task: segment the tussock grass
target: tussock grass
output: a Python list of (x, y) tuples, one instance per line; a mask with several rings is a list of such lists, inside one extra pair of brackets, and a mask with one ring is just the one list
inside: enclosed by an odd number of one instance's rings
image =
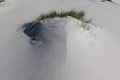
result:
[(85, 19), (85, 15), (86, 15), (84, 11), (77, 11), (73, 9), (69, 11), (62, 11), (60, 12), (52, 11), (48, 13), (40, 15), (37, 19), (36, 21), (40, 21), (45, 19), (57, 17), (61, 17), (62, 18), (63, 17), (70, 16), (82, 21), (82, 22), (89, 23), (91, 22), (91, 19), (87, 19), (89, 20)]
[(65, 17), (70, 16), (79, 20), (83, 23), (82, 24), (81, 26), (87, 30), (91, 29), (90, 28), (88, 24), (89, 23), (91, 23), (92, 19), (87, 19), (85, 18), (86, 14), (84, 11), (77, 11), (73, 9), (69, 11), (63, 11), (59, 12), (55, 11), (52, 11), (48, 13), (41, 14), (36, 20), (32, 21), (34, 23), (41, 22), (39, 21), (51, 18), (58, 17), (62, 18)]
[(83, 11), (77, 11), (73, 9), (69, 11), (63, 11), (59, 12), (55, 11), (52, 11), (48, 13), (45, 13), (39, 16), (35, 21), (36, 22), (38, 22), (45, 19), (57, 17), (63, 18), (64, 17), (70, 16), (79, 20), (82, 22), (82, 27), (86, 29), (86, 30), (90, 30), (89, 29), (88, 23), (91, 23), (92, 19), (86, 19), (85, 17), (86, 13)]

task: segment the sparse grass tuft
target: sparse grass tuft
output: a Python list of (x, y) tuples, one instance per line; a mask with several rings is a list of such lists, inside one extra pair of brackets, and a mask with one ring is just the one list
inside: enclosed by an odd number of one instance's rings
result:
[(39, 16), (35, 21), (36, 22), (38, 22), (45, 19), (57, 17), (64, 18), (62, 17), (70, 16), (75, 18), (81, 21), (82, 21), (82, 27), (87, 28), (88, 28), (88, 23), (91, 23), (92, 19), (88, 19), (88, 21), (85, 17), (85, 15), (86, 15), (84, 11), (77, 11), (73, 9), (69, 11), (63, 11), (59, 12), (53, 11), (50, 12), (45, 14), (45, 13)]
[(45, 19), (57, 17), (61, 17), (62, 18), (63, 17), (70, 16), (75, 18), (84, 22), (89, 23), (91, 22), (91, 19), (87, 20), (85, 18), (85, 12), (83, 11), (77, 11), (73, 9), (69, 11), (62, 11), (60, 12), (52, 11), (46, 14), (43, 14), (38, 17), (36, 21), (40, 21)]

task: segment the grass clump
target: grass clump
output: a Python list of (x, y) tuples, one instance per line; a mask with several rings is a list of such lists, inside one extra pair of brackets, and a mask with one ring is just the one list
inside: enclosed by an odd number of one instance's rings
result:
[(70, 16), (79, 20), (82, 22), (82, 27), (85, 27), (83, 28), (88, 29), (89, 28), (87, 23), (91, 23), (92, 19), (86, 19), (85, 16), (86, 15), (84, 11), (77, 11), (73, 9), (69, 11), (62, 11), (60, 12), (52, 11), (48, 13), (40, 15), (35, 22), (38, 22), (45, 19), (57, 17), (63, 18), (64, 17)]
[(60, 12), (52, 11), (46, 14), (43, 14), (37, 18), (37, 21), (40, 21), (45, 19), (57, 17), (61, 17), (62, 18), (63, 17), (70, 16), (75, 18), (84, 22), (89, 23), (91, 22), (91, 19), (87, 20), (85, 18), (85, 12), (83, 11), (76, 11), (72, 9), (73, 10), (67, 11), (62, 11)]

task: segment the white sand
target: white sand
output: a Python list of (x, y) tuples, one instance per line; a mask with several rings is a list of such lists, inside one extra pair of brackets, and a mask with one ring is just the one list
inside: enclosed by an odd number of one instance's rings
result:
[[(10, 0), (7, 2), (11, 5), (4, 7), (0, 7), (0, 38), (1, 36), (0, 45), (0, 80), (120, 80), (120, 35), (119, 37), (120, 31), (120, 15), (120, 1), (118, 0), (112, 0), (116, 2), (115, 3), (105, 2), (106, 3), (101, 2), (98, 0), (23, 0), (25, 1), (19, 0)], [(20, 34), (16, 31), (23, 23), (28, 22), (33, 20), (40, 14), (54, 9), (59, 11), (60, 10), (68, 10), (72, 8), (74, 8), (78, 10), (84, 10), (87, 12), (87, 16), (93, 18), (93, 22), (97, 24), (96, 25), (101, 27), (102, 31), (97, 27), (92, 31), (98, 31), (97, 33), (95, 32), (91, 33), (92, 30), (81, 33), (81, 29), (79, 25), (75, 22), (71, 20), (70, 20), (68, 24), (64, 25), (66, 26), (65, 28), (61, 27), (64, 23), (64, 19), (63, 22), (58, 20), (59, 23), (53, 25), (57, 26), (59, 27), (52, 31), (47, 34), (46, 34), (51, 41), (52, 43), (52, 47), (50, 43), (47, 48), (46, 45), (41, 48), (33, 47), (29, 44), (29, 40), (28, 39), (25, 35), (20, 32)], [(66, 29), (65, 33), (62, 29)], [(57, 23), (54, 20), (53, 21), (53, 23)], [(43, 55), (42, 59), (41, 55)], [(96, 39), (97, 36), (97, 41)]]

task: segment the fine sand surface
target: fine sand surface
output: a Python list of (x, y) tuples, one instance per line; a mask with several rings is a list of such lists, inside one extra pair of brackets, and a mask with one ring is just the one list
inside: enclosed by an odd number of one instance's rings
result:
[[(0, 43), (0, 80), (120, 80), (120, 26), (120, 0), (113, 0), (113, 3), (107, 2), (100, 2), (100, 0), (23, 0), (7, 0), (6, 4), (10, 4), (4, 7), (0, 6), (0, 38), (1, 36)], [(44, 21), (45, 29), (47, 32), (44, 33), (45, 36), (50, 42), (40, 45), (39, 42), (37, 46), (32, 46), (29, 42), (29, 38), (23, 34), (20, 27), (25, 23), (34, 20), (36, 17), (45, 12), (49, 12), (51, 10), (58, 10), (56, 11), (65, 10), (69, 10), (73, 8), (77, 10), (82, 10), (86, 11), (87, 18), (93, 18), (93, 23), (92, 28), (88, 31), (84, 31), (81, 27), (78, 21), (70, 18), (66, 18), (62, 19), (57, 18)]]

